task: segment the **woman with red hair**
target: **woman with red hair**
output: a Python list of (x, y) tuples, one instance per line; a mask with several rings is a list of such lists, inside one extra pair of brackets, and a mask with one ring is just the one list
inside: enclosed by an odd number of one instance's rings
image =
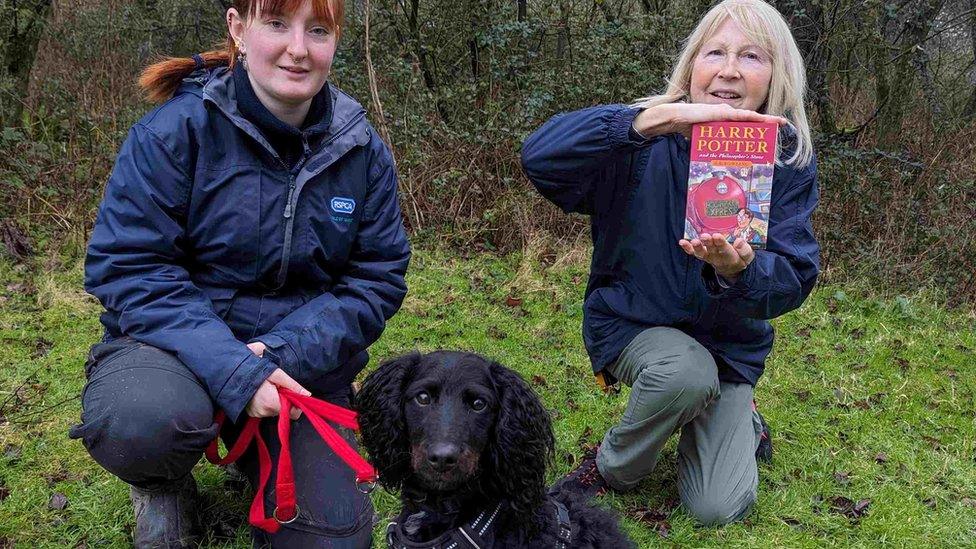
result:
[[(98, 463), (131, 486), (137, 547), (184, 547), (199, 542), (197, 493), (191, 470), (220, 429), (213, 417), (221, 410), (230, 421), (219, 434), (232, 442), (248, 417), (264, 418), (259, 429), (276, 463), (280, 447), (276, 426), (279, 387), (349, 406), (352, 380), (368, 361), (367, 352), (407, 293), (404, 278), (410, 254), (397, 199), (397, 176), (389, 150), (366, 120), (362, 106), (327, 82), (342, 24), (342, 0), (239, 0), (227, 12), (227, 48), (182, 59), (167, 59), (147, 68), (139, 82), (150, 98), (163, 103), (134, 125), (123, 144), (100, 207), (86, 257), (85, 287), (103, 303), (105, 336), (89, 353), (81, 424), (71, 430)], [(290, 428), (298, 514), (272, 534), (254, 529), (255, 546), (354, 548), (370, 546), (373, 510), (368, 497), (357, 490), (352, 471), (320, 439), (308, 421), (296, 421)], [(258, 475), (258, 458), (252, 448), (239, 461), (253, 485)], [(276, 490), (266, 491), (265, 509), (275, 510)], [(344, 439), (355, 446), (351, 431), (343, 431)]]

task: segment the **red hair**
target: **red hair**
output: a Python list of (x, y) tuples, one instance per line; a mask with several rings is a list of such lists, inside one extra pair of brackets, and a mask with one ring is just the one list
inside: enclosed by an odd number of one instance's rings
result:
[[(150, 101), (158, 103), (163, 102), (171, 98), (183, 80), (198, 68), (197, 61), (192, 58), (167, 57), (146, 67), (138, 78), (138, 85)], [(275, 14), (291, 13), (301, 7), (306, 0), (234, 0), (233, 6), (246, 22), (250, 22), (258, 13)], [(324, 23), (337, 37), (341, 36), (344, 13), (344, 0), (311, 0), (314, 15)], [(235, 42), (228, 32), (223, 48), (209, 51), (199, 54), (204, 67), (209, 68), (224, 66), (233, 68), (238, 54)]]

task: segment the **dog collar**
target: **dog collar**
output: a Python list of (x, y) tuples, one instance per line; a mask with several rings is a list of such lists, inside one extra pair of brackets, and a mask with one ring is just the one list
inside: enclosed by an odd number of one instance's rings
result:
[(564, 504), (554, 499), (552, 499), (556, 514), (556, 518), (558, 526), (556, 548), (559, 549), (567, 549), (570, 545), (572, 541), (572, 535), (570, 519), (568, 511)]
[(405, 484), (401, 489), (401, 494), (416, 505), (429, 507), (439, 513), (447, 515), (456, 515), (465, 507), (465, 503), (473, 496), (469, 490), (453, 492), (448, 494), (443, 494), (428, 492), (417, 490)]
[[(387, 531), (387, 541), (389, 549), (487, 549), (493, 547), (494, 536), (491, 528), (503, 504), (498, 503), (490, 513), (485, 509), (470, 523), (451, 530), (432, 540), (420, 543), (410, 541), (402, 530), (401, 521), (393, 521), (388, 524)], [(557, 539), (555, 545), (556, 549), (568, 549), (572, 542), (572, 534), (570, 518), (567, 508), (559, 501), (552, 499), (557, 525)]]
[(503, 504), (499, 503), (490, 511), (484, 510), (471, 522), (451, 530), (432, 540), (420, 543), (410, 541), (403, 531), (401, 521), (390, 522), (387, 528), (387, 542), (390, 549), (460, 549), (464, 548), (485, 549), (492, 547), (494, 535), (491, 528)]

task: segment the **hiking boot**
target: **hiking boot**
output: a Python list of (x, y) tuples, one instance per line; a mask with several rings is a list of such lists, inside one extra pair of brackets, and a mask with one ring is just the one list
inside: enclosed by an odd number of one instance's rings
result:
[(549, 490), (549, 494), (556, 494), (560, 492), (568, 492), (584, 500), (588, 500), (606, 493), (611, 489), (598, 469), (596, 461), (596, 452), (592, 452), (592, 455), (584, 455), (584, 459), (576, 468), (554, 484)]
[(771, 433), (768, 425), (757, 409), (755, 401), (753, 401), (752, 408), (755, 420), (757, 419), (761, 427), (759, 444), (756, 450), (756, 458), (758, 462), (767, 463), (771, 463), (772, 459), (772, 454)]
[(198, 490), (192, 475), (188, 475), (184, 478), (154, 489), (146, 489), (130, 486), (130, 498), (135, 512), (135, 528), (133, 536), (133, 545), (139, 549), (176, 548), (186, 548), (195, 547), (199, 542), (199, 518), (197, 510)]

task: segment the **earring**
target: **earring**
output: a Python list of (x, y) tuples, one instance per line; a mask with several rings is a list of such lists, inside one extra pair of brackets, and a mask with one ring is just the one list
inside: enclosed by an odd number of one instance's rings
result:
[(245, 53), (244, 48), (239, 45), (238, 44), (238, 50), (237, 61), (244, 69), (246, 71), (248, 70), (248, 66), (246, 52)]

